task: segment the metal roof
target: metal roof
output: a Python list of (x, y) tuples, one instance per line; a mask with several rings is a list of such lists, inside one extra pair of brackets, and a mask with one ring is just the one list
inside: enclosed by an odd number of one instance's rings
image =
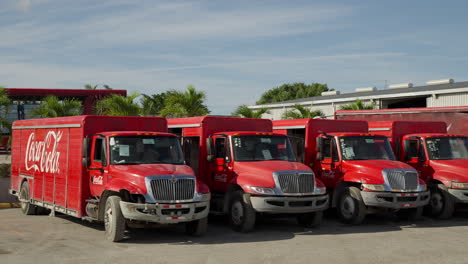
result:
[(394, 97), (391, 95), (400, 96), (406, 94), (410, 97), (414, 96), (429, 95), (435, 92), (435, 91), (448, 90), (464, 88), (468, 88), (468, 81), (463, 82), (459, 82), (450, 84), (432, 85), (428, 85), (409, 88), (403, 88), (389, 89), (379, 90), (368, 92), (355, 92), (347, 93), (336, 95), (322, 96), (318, 96), (278, 102), (260, 105), (251, 106), (248, 108), (255, 108), (269, 106), (273, 107), (277, 106), (281, 106), (287, 104), (291, 105), (294, 104), (299, 104), (314, 101), (348, 101), (345, 99), (368, 97), (372, 97), (376, 99), (383, 97)]

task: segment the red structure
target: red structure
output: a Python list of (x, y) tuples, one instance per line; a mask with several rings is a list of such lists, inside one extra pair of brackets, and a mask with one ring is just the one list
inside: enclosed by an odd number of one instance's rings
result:
[[(49, 96), (56, 96), (62, 99), (75, 99), (83, 101), (83, 114), (86, 115), (93, 114), (93, 109), (96, 101), (108, 96), (115, 94), (126, 96), (128, 91), (124, 90), (107, 90), (109, 89), (101, 90), (73, 89), (48, 89), (26, 88), (7, 88), (6, 91), (9, 97), (14, 101), (41, 101), (44, 97)], [(18, 111), (19, 114), (22, 111)]]

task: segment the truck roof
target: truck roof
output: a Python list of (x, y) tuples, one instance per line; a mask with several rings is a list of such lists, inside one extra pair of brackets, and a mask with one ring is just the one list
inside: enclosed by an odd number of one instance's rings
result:
[(272, 121), (267, 119), (262, 119), (244, 118), (236, 117), (214, 116), (205, 116), (201, 117), (175, 118), (168, 119), (168, 128), (202, 128), (205, 133), (211, 134), (220, 132), (237, 131), (249, 131), (268, 132), (272, 132)]
[(343, 133), (347, 132), (368, 133), (368, 126), (366, 121), (344, 120), (317, 119), (316, 119), (296, 119), (292, 120), (279, 120), (273, 121), (274, 129), (307, 129), (310, 131), (307, 133), (313, 133), (317, 134), (321, 132), (331, 133), (336, 132), (343, 132)]
[(410, 134), (423, 134), (427, 133), (432, 134), (447, 134), (447, 128), (445, 122), (437, 121), (375, 121), (373, 122), (368, 122), (369, 126), (369, 132), (375, 132), (386, 136), (399, 137)]
[(218, 132), (214, 134), (224, 134), (234, 136), (255, 135), (262, 135), (279, 136), (284, 136), (283, 134), (270, 132), (265, 132), (247, 131), (231, 131), (227, 132)]
[(425, 138), (432, 137), (468, 137), (465, 135), (450, 134), (436, 133), (417, 133), (413, 134), (408, 134), (405, 136), (417, 136)]
[(106, 131), (108, 132), (99, 133), (106, 136), (171, 136), (176, 137), (176, 135), (169, 133), (164, 132), (144, 131)]

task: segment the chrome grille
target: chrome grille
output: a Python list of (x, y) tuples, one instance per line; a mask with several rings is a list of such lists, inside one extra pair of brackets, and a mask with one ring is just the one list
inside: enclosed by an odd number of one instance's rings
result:
[(310, 193), (314, 192), (314, 175), (305, 173), (293, 173), (289, 174), (278, 174), (278, 181), (281, 189), (283, 193)]
[(167, 179), (155, 179), (151, 180), (151, 185), (154, 198), (159, 201), (189, 200), (193, 199), (195, 190), (195, 183), (194, 179), (178, 178), (171, 178)]
[(412, 171), (392, 170), (388, 170), (387, 173), (387, 177), (388, 183), (392, 189), (399, 190), (406, 190), (404, 191), (412, 190), (416, 190), (418, 186), (418, 175), (417, 173)]

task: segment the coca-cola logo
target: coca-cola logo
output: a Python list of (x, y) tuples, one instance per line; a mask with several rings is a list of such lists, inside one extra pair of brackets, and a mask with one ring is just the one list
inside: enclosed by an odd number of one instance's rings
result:
[(59, 162), (60, 152), (58, 152), (58, 145), (60, 141), (62, 136), (62, 132), (49, 131), (43, 140), (37, 140), (34, 132), (30, 134), (27, 144), (26, 148), (25, 161), (25, 166), (28, 171), (32, 169), (35, 171), (57, 173), (59, 172)]

